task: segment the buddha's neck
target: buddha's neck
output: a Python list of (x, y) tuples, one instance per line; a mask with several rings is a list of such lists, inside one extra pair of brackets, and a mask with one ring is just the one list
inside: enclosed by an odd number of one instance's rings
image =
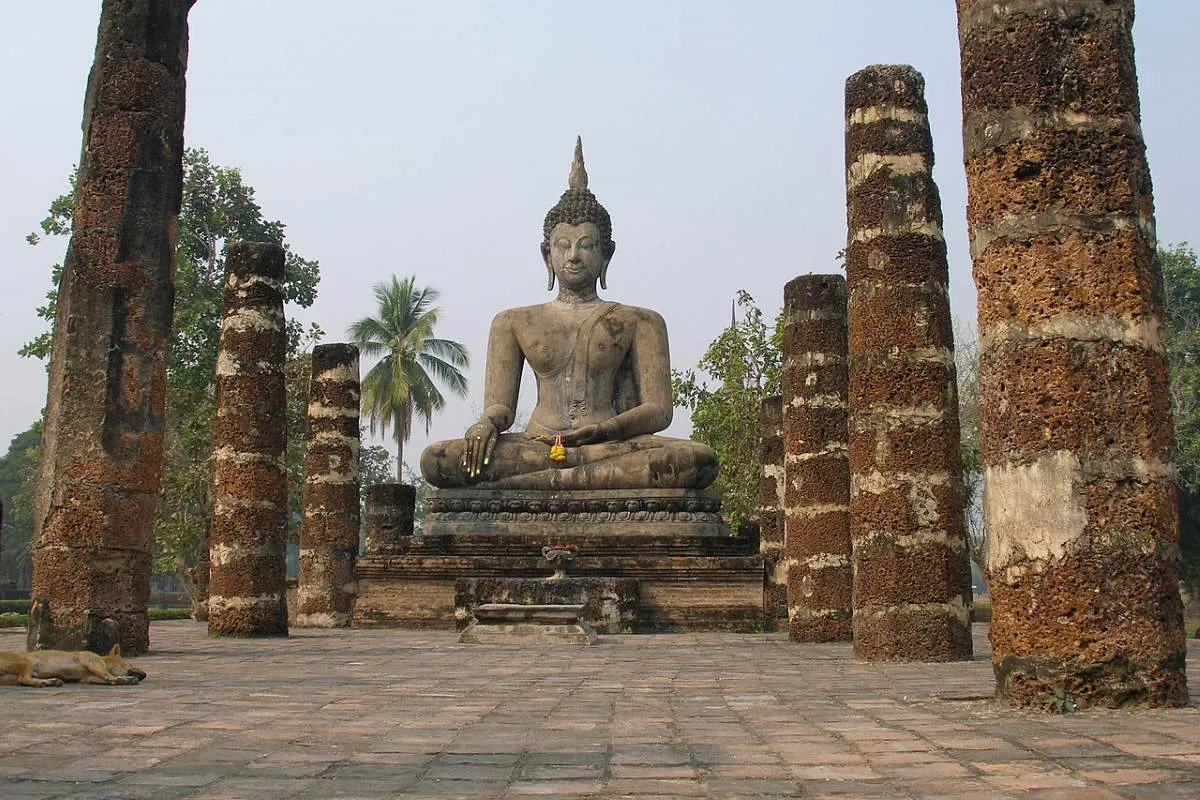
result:
[(569, 305), (578, 305), (595, 302), (599, 299), (596, 290), (594, 286), (579, 290), (575, 290), (560, 286), (558, 295), (556, 299), (560, 302)]

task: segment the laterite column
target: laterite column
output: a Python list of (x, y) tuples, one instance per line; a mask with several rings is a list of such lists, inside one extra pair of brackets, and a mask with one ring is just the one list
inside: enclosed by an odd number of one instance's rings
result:
[(969, 222), (981, 337), (982, 448), (988, 584), (993, 601), (991, 635), (998, 696), (1014, 705), (1041, 707), (1065, 693), (1081, 705), (1185, 705), (1185, 633), (1178, 585), (1178, 522), (1172, 457), (1174, 437), (1168, 399), (1150, 176), (1145, 157), (1131, 35), (1133, 4), (1130, 0), (1028, 0), (1020, 4), (958, 1)]
[(186, 0), (107, 0), (102, 4), (94, 62), (87, 83), (83, 114), (83, 141), (74, 196), (72, 233), (58, 289), (47, 402), (35, 502), (35, 536), (28, 648), (106, 651), (118, 643), (126, 655), (144, 654), (149, 649), (148, 616), (155, 508), (161, 486), (166, 355), (172, 319), (175, 228), (181, 205), (183, 132), (188, 31)]
[(849, 328), (849, 456), (851, 476), (850, 514), (854, 569), (854, 657), (876, 661), (951, 661), (971, 658), (970, 574), (965, 525), (956, 385), (946, 255), (939, 195), (931, 174), (934, 160), (921, 75), (909, 66), (871, 66), (851, 76), (846, 83), (846, 144), (848, 239), (846, 255)]
[(327, 344), (314, 347), (307, 417), (307, 446), (302, 500), (296, 625), (302, 627), (349, 627), (356, 593), (355, 567), (360, 531), (358, 454), (360, 445), (359, 392), (359, 350), (351, 344)]
[(782, 378), (785, 406), (783, 417), (785, 489), (784, 501), (785, 531), (784, 556), (787, 572), (787, 593), (790, 640), (801, 642), (845, 641), (851, 638), (851, 546), (849, 522), (850, 476), (847, 455), (847, 334), (846, 285), (841, 275), (809, 275), (794, 278), (784, 288), (784, 328)]
[(284, 250), (275, 243), (241, 242), (228, 246), (224, 303), (216, 368), (216, 415), (214, 427), (213, 512), (210, 546), (209, 635), (266, 636), (287, 634), (286, 580), (286, 517), (287, 509), (284, 359), (287, 345), (283, 306)]
[(764, 612), (768, 625), (773, 629), (780, 630), (786, 625), (787, 613), (786, 569), (782, 562), (782, 554), (784, 534), (783, 509), (784, 478), (783, 473), (783, 397), (776, 395), (762, 399), (760, 407), (761, 442), (760, 452), (759, 519), (760, 552), (764, 561)]

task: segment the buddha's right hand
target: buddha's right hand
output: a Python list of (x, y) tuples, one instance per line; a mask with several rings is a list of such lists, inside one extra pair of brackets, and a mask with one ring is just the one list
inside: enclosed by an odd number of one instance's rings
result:
[(489, 462), (497, 441), (498, 433), (497, 426), (487, 419), (482, 419), (466, 429), (465, 438), (465, 444), (462, 466), (468, 478), (474, 478), (480, 475), (484, 468)]

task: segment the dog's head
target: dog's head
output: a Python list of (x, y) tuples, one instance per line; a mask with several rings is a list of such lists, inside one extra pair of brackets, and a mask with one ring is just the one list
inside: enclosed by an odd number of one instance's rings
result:
[(139, 682), (147, 677), (146, 673), (136, 668), (121, 656), (120, 648), (119, 644), (113, 646), (107, 655), (103, 656), (105, 662), (109, 671), (113, 674), (119, 676), (132, 677), (136, 678)]

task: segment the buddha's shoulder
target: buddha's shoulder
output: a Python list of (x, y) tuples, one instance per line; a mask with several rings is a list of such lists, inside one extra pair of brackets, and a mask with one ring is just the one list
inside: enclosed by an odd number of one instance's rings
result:
[(536, 319), (545, 313), (544, 308), (545, 304), (539, 304), (509, 308), (500, 311), (493, 317), (493, 325), (510, 325), (527, 323), (532, 319)]
[[(523, 326), (549, 319), (558, 319), (564, 315), (563, 305), (552, 302), (511, 308), (500, 311), (493, 319), (493, 325), (504, 327)], [(658, 325), (666, 325), (663, 317), (657, 312), (651, 309), (610, 301), (607, 314), (630, 322)]]
[(618, 303), (612, 313), (619, 314), (629, 320), (657, 325), (665, 325), (665, 321), (661, 314), (652, 309), (620, 303)]

